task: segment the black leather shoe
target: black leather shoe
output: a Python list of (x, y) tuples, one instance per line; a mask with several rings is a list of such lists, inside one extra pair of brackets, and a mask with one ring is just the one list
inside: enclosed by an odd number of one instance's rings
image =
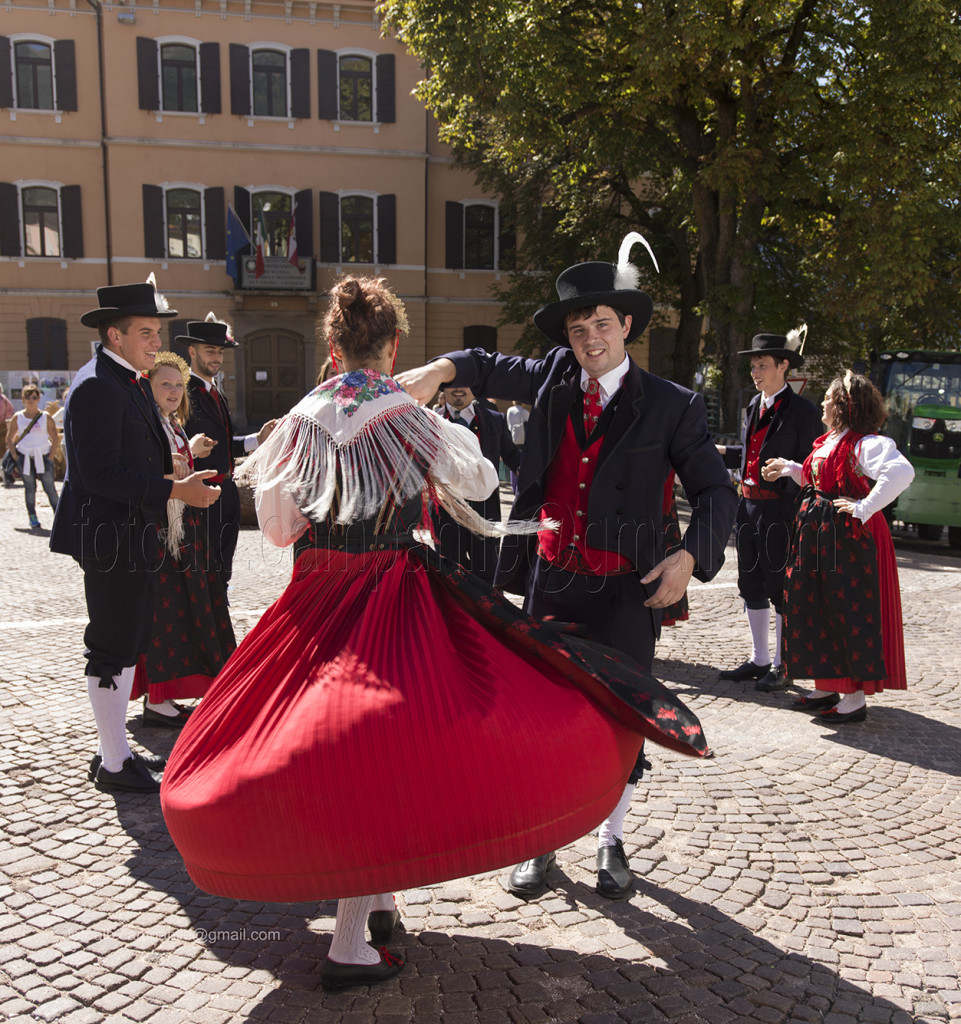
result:
[(828, 725), (859, 722), (865, 720), (867, 716), (867, 708), (864, 706), (859, 709), (846, 713), (839, 712), (833, 707), (818, 714), (816, 720)]
[[(166, 766), (167, 762), (166, 758), (158, 757), (144, 757), (134, 752), (132, 756), (143, 763), (151, 772), (161, 772)], [(98, 754), (93, 756), (89, 764), (87, 776), (89, 781), (95, 781), (97, 772), (101, 764), (102, 760), (101, 756)]]
[(148, 708), (145, 701), (142, 720), (144, 726), (174, 729), (181, 729), (186, 723), (193, 710), (180, 705), (174, 702), (173, 706), (177, 708), (178, 714), (174, 716), (169, 716)]
[(614, 845), (599, 848), (597, 855), (597, 885), (596, 890), (600, 895), (614, 899), (624, 898), (634, 890), (634, 878), (620, 839), (615, 838)]
[(831, 708), (839, 702), (840, 698), (839, 694), (835, 693), (826, 693), (822, 696), (803, 695), (789, 705), (793, 709), (806, 712), (817, 712)]
[(761, 678), (767, 674), (771, 668), (770, 664), (762, 665), (758, 665), (752, 661), (747, 661), (737, 668), (732, 670), (721, 671), (719, 674), (719, 679), (739, 682), (747, 680), (756, 680)]
[(406, 931), (397, 909), (392, 911), (371, 911), (368, 916), (368, 928), (373, 946), (380, 947), (386, 945), (395, 931)]
[(94, 784), (98, 790), (105, 792), (158, 793), (160, 789), (160, 779), (146, 767), (144, 763), (132, 755), (124, 761), (120, 770), (116, 772), (108, 772), (101, 763), (96, 774)]
[(766, 675), (755, 683), (755, 690), (763, 692), (774, 692), (786, 689), (791, 685), (791, 681), (787, 674), (787, 666), (783, 663), (776, 667), (772, 667)]
[(371, 965), (361, 964), (340, 964), (326, 958), (321, 971), (321, 988), (326, 991), (338, 991), (352, 987), (375, 984), (392, 978), (404, 968), (405, 962), (393, 956), (385, 950), (381, 950), (381, 963)]
[(556, 854), (552, 852), (518, 864), (511, 873), (508, 883), (508, 891), (522, 899), (531, 899), (543, 893), (547, 887), (546, 880), (547, 871), (556, 864)]

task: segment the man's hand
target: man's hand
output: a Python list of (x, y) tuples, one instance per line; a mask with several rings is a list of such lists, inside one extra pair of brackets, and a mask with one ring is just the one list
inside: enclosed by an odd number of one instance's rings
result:
[(665, 608), (677, 602), (685, 592), (690, 581), (695, 565), (695, 559), (687, 550), (680, 549), (670, 554), (642, 578), (641, 582), (647, 584), (659, 578), (660, 583), (654, 595), (644, 602), (644, 607)]
[(194, 435), (190, 440), (189, 445), (190, 451), (194, 458), (204, 458), (210, 455), (213, 449), (219, 442), (202, 433)]
[(188, 505), (200, 508), (207, 508), (220, 498), (221, 488), (216, 486), (208, 486), (202, 481), (217, 474), (215, 470), (203, 470), (191, 474), (183, 480), (174, 482), (170, 496), (183, 501)]
[(429, 364), (398, 374), (395, 379), (419, 405), (423, 405), (430, 401), (443, 385), (453, 380), (456, 374), (455, 366), (451, 360), (443, 358)]
[(265, 423), (257, 434), (257, 440), (259, 446), (264, 443), (274, 429), (278, 421), (277, 419), (272, 419)]

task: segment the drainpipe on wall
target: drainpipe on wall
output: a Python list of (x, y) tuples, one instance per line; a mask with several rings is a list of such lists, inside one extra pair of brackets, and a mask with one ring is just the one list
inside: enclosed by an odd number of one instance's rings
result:
[(425, 105), (425, 150), (424, 183), (424, 294), (425, 301), (424, 306), (424, 365), (429, 359), (429, 299), (428, 291), (429, 219), (430, 202), (429, 189), (429, 153), (430, 131), (430, 114)]
[(101, 127), (102, 176), (104, 196), (104, 222), (106, 246), (107, 278), (108, 287), (113, 285), (112, 249), (110, 211), (110, 198), (107, 141), (107, 133), (103, 28), (102, 6), (99, 0), (86, 0), (96, 14), (100, 95)]

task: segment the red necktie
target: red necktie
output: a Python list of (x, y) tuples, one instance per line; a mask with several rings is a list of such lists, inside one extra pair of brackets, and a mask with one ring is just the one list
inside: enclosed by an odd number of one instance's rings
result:
[(600, 385), (596, 379), (590, 378), (587, 383), (584, 396), (583, 409), (583, 418), (584, 428), (586, 439), (590, 437), (600, 418), (602, 411), (600, 399)]

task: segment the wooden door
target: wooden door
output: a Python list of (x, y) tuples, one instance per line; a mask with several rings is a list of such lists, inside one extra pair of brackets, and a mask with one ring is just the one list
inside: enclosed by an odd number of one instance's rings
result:
[(243, 339), (246, 367), (246, 412), (250, 429), (270, 419), (284, 415), (307, 393), (304, 365), (304, 340), (302, 335), (278, 329), (256, 332)]

